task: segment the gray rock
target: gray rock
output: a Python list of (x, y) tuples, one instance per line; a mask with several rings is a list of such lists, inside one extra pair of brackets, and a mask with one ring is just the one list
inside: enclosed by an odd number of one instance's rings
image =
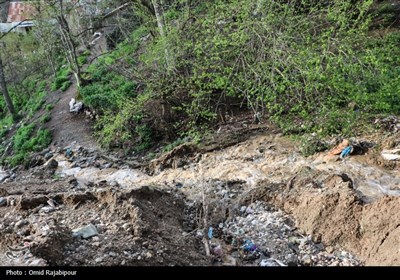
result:
[(306, 256), (305, 254), (302, 258), (302, 261), (304, 265), (310, 265), (312, 264), (312, 260), (310, 256), (307, 254)]
[(73, 237), (81, 237), (84, 239), (90, 238), (90, 237), (98, 235), (98, 232), (96, 228), (93, 224), (88, 224), (90, 225), (73, 230)]
[(298, 266), (298, 264), (297, 257), (295, 255), (291, 254), (289, 254), (291, 255), (287, 257), (287, 265), (290, 266)]
[(55, 211), (55, 209), (53, 207), (49, 206), (46, 206), (42, 207), (39, 211), (39, 213), (49, 213)]
[(32, 266), (44, 266), (46, 265), (46, 261), (43, 259), (36, 259), (30, 262), (31, 267)]
[(0, 197), (0, 208), (2, 206), (6, 206), (7, 204), (7, 199), (3, 197)]
[(44, 165), (46, 169), (53, 170), (57, 169), (58, 165), (58, 162), (54, 159), (49, 159), (51, 160), (47, 161)]
[(18, 221), (15, 225), (16, 228), (20, 228), (24, 226), (25, 225), (29, 224), (29, 222), (25, 220), (22, 220)]
[(270, 267), (279, 266), (274, 260), (270, 259), (262, 259), (259, 265), (263, 267)]
[(51, 159), (53, 157), (53, 153), (49, 152), (44, 155), (44, 159), (47, 160)]

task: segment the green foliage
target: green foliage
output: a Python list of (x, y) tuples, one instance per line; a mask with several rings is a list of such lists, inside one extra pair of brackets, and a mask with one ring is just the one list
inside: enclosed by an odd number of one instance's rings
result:
[(145, 115), (143, 112), (145, 103), (151, 98), (150, 95), (144, 93), (138, 94), (137, 90), (137, 83), (128, 77), (121, 74), (120, 67), (123, 66), (117, 64), (122, 57), (128, 62), (132, 64), (136, 63), (133, 59), (129, 58), (139, 47), (140, 38), (144, 32), (142, 27), (135, 32), (133, 43), (125, 42), (120, 44), (117, 49), (113, 52), (100, 58), (96, 63), (89, 66), (87, 72), (92, 82), (81, 88), (79, 93), (86, 105), (94, 109), (100, 115), (96, 125), (97, 130), (97, 134), (103, 146), (108, 147), (122, 147), (126, 141), (131, 141), (138, 151), (144, 150), (153, 142), (151, 128), (146, 126), (142, 121)]
[(45, 97), (46, 99), (47, 92), (43, 91), (38, 91), (40, 92), (35, 92), (28, 100), (22, 109), (27, 115), (30, 118), (39, 110), (41, 109), (45, 102)]
[(72, 84), (70, 80), (66, 80), (68, 81), (64, 81), (61, 86), (60, 88), (63, 92), (67, 90), (71, 85)]
[(149, 148), (153, 142), (153, 134), (152, 130), (148, 125), (144, 124), (142, 125), (138, 125), (135, 127), (135, 131), (138, 136), (138, 143), (135, 148), (136, 151), (138, 152), (142, 152)]
[(78, 65), (81, 67), (88, 62), (87, 61), (87, 60), (90, 55), (90, 53), (87, 49), (86, 51), (82, 53), (82, 54), (78, 56), (77, 61), (78, 59)]
[(49, 113), (48, 113), (44, 115), (43, 115), (40, 120), (41, 123), (43, 124), (49, 122), (51, 119), (51, 117)]
[(0, 139), (4, 137), (9, 130), (10, 129), (11, 129), (13, 122), (12, 116), (10, 115), (9, 115), (2, 117), (0, 120)]
[(51, 90), (54, 91), (60, 89), (63, 91), (65, 91), (70, 85), (69, 76), (71, 72), (70, 68), (64, 67), (59, 70), (55, 79), (52, 85), (51, 86)]
[[(218, 121), (218, 116), (240, 110), (249, 110), (256, 115), (267, 115), (287, 133), (308, 133), (315, 132), (321, 137), (332, 134), (351, 136), (355, 133), (355, 129), (367, 114), (400, 114), (400, 32), (394, 32), (378, 37), (369, 30), (376, 14), (371, 12), (372, 0), (355, 2), (350, 0), (327, 1), (278, 1), (214, 0), (195, 1), (175, 0), (164, 7), (165, 36), (161, 37), (154, 18), (139, 9), (135, 10), (136, 16), (141, 17), (143, 23), (112, 52), (99, 58), (97, 62), (87, 69), (92, 83), (82, 88), (80, 93), (85, 103), (98, 111), (97, 133), (103, 144), (108, 147), (121, 146), (127, 141), (133, 143), (140, 151), (161, 137), (172, 139), (189, 136), (198, 142), (209, 126)], [(305, 154), (314, 152), (309, 148), (305, 148)], [(353, 102), (357, 106), (349, 107)], [(173, 145), (164, 148), (172, 149)]]
[(54, 105), (52, 104), (47, 104), (45, 108), (45, 110), (49, 112), (50, 111), (54, 108)]
[(368, 11), (373, 1), (366, 1), (356, 4), (346, 0), (335, 1), (329, 5), (316, 3), (302, 10), (295, 6), (273, 1), (232, 1), (214, 1), (209, 9), (202, 7), (196, 22), (183, 31), (177, 30), (172, 25), (166, 41), (180, 74), (171, 73), (171, 78), (164, 76), (168, 71), (165, 60), (160, 62), (159, 58), (164, 56), (165, 42), (158, 40), (143, 57), (153, 76), (150, 86), (157, 95), (166, 96), (184, 92), (187, 99), (181, 98), (182, 102), (179, 109), (187, 115), (185, 128), (191, 129), (215, 119), (219, 108), (224, 109), (231, 96), (237, 104), (238, 98), (246, 101), (247, 107), (255, 113), (268, 114), (290, 132), (318, 131), (323, 135), (334, 133), (351, 134), (355, 113), (347, 108), (348, 103), (354, 102), (359, 106), (359, 116), (364, 112), (387, 113), (399, 113), (400, 96), (398, 76), (399, 62), (399, 33), (381, 38), (370, 37), (368, 30), (371, 20)]
[(41, 150), (48, 146), (51, 142), (51, 136), (50, 132), (46, 129), (39, 129), (35, 131), (35, 124), (30, 124), (28, 125), (24, 125), (19, 128), (15, 134), (13, 138), (13, 151), (14, 155), (8, 159), (8, 163), (12, 166), (23, 163), (27, 159), (27, 155), (31, 152), (36, 152)]
[(178, 139), (171, 143), (162, 148), (163, 153), (164, 153), (168, 152), (172, 150), (176, 147), (186, 142), (185, 141), (185, 140), (181, 138), (178, 138)]
[(311, 135), (313, 136), (303, 137), (301, 138), (301, 142), (300, 149), (301, 153), (305, 156), (310, 156), (316, 153), (324, 151), (328, 149), (329, 148), (328, 144), (321, 139), (317, 136), (315, 135)]

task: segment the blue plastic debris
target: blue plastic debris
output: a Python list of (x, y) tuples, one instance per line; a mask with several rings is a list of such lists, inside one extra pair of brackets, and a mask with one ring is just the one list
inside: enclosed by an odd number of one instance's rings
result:
[(341, 152), (340, 157), (341, 159), (345, 158), (345, 157), (350, 155), (353, 150), (353, 145), (352, 147), (351, 145), (347, 147)]
[(73, 153), (71, 149), (69, 147), (66, 151), (65, 155), (67, 156), (65, 157), (71, 157)]
[(211, 239), (212, 239), (213, 235), (213, 227), (210, 227), (208, 230), (208, 238)]
[(257, 250), (257, 246), (252, 242), (250, 240), (246, 240), (244, 245), (243, 246), (244, 250), (246, 251), (250, 251), (252, 252)]

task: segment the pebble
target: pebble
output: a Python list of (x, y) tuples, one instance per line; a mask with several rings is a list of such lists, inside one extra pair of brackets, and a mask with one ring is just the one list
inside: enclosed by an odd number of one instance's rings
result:
[(2, 206), (6, 206), (7, 202), (7, 199), (3, 197), (0, 197), (0, 208)]
[(96, 228), (93, 224), (89, 224), (89, 225), (76, 229), (73, 230), (73, 236), (76, 237), (81, 237), (84, 239), (86, 239), (99, 234)]
[(325, 250), (326, 250), (327, 253), (332, 254), (334, 252), (334, 248), (331, 246), (327, 246)]
[(304, 255), (302, 258), (302, 262), (306, 265), (310, 265), (312, 264), (312, 260), (310, 256), (307, 254), (308, 255)]
[(24, 226), (25, 225), (29, 224), (29, 222), (25, 220), (22, 220), (18, 221), (15, 225), (16, 228), (20, 228)]

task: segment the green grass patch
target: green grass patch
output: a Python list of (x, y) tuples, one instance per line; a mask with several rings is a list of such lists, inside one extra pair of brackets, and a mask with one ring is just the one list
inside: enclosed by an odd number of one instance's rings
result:
[(26, 163), (26, 161), (30, 152), (36, 152), (40, 151), (48, 146), (51, 142), (51, 136), (50, 132), (46, 129), (39, 128), (37, 131), (34, 124), (30, 124), (28, 125), (24, 125), (19, 128), (15, 134), (13, 138), (13, 155), (6, 160), (11, 166), (15, 166), (19, 164)]
[(50, 113), (46, 113), (48, 114), (43, 115), (40, 120), (41, 123), (44, 124), (50, 121), (51, 119)]

